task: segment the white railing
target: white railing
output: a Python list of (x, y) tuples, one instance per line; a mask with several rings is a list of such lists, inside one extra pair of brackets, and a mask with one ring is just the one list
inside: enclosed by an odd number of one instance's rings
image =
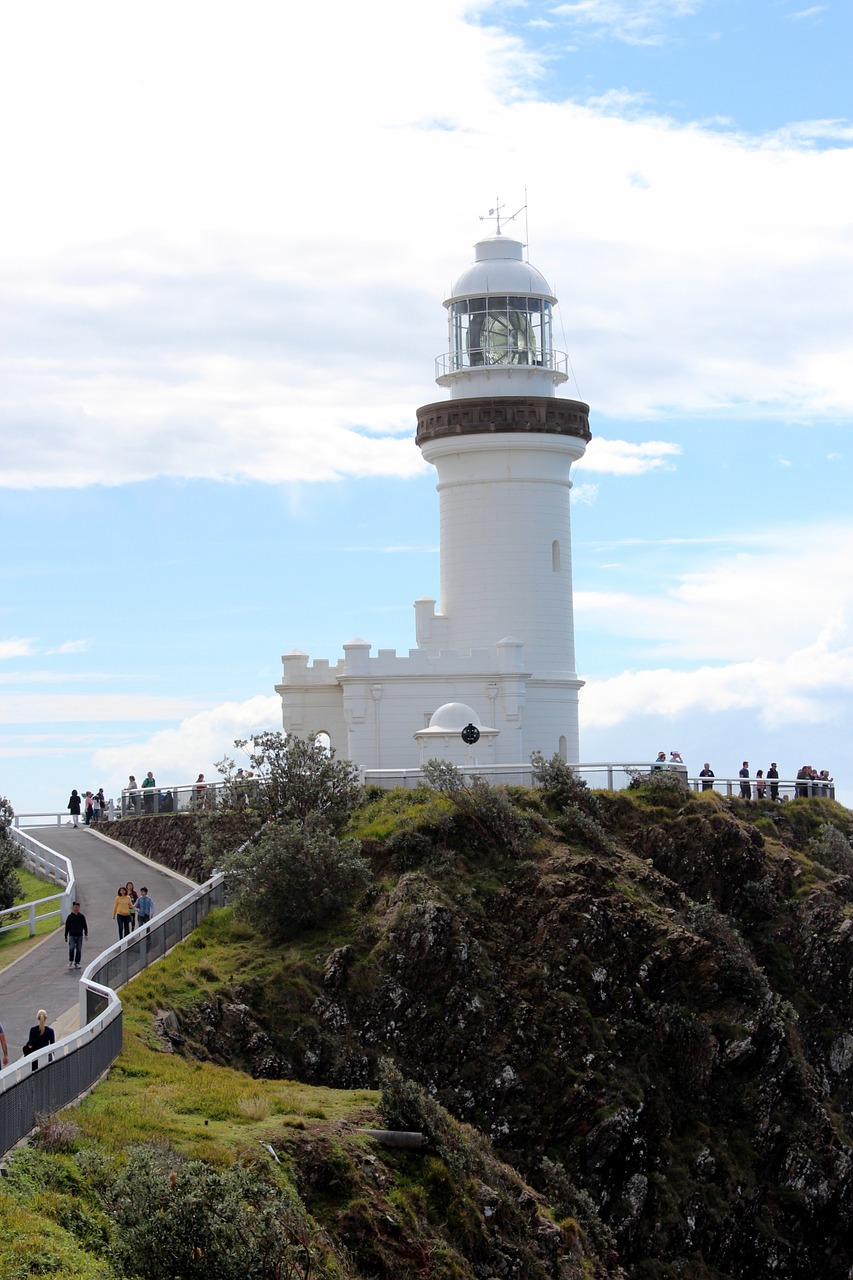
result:
[[(259, 779), (245, 777), (201, 783), (197, 782), (124, 791), (119, 804), (110, 803), (101, 818), (101, 824), (117, 818), (173, 813), (203, 812), (240, 802), (250, 804), (259, 784)], [(571, 766), (574, 773), (585, 780), (591, 789), (620, 790), (628, 786), (634, 778), (659, 767), (652, 761), (584, 762)], [(532, 764), (482, 764), (473, 759), (459, 766), (464, 777), (478, 776), (496, 785), (534, 786)], [(766, 799), (835, 798), (834, 780), (765, 779), (763, 795)], [(365, 769), (361, 777), (365, 785), (377, 785), (384, 789), (414, 789), (422, 784), (421, 768)], [(708, 779), (690, 775), (685, 765), (667, 762), (664, 770), (676, 773), (692, 791), (714, 790), (727, 796), (740, 797), (742, 781), (739, 777), (719, 777)], [(25, 813), (14, 815), (13, 826), (16, 831), (23, 826), (62, 824), (69, 821), (68, 813)], [(753, 777), (750, 781), (751, 799), (761, 798), (756, 791), (758, 780)]]
[[(10, 833), (12, 839), (22, 851), (25, 865), (28, 869), (41, 876), (64, 886), (62, 893), (44, 897), (0, 911), (0, 920), (15, 913), (27, 913), (27, 920), (19, 920), (0, 926), (1, 933), (29, 924), (29, 937), (35, 936), (36, 924), (40, 921), (58, 914), (62, 923), (68, 914), (76, 892), (73, 867), (69, 859), (44, 845), (26, 832), (13, 828)], [(36, 908), (46, 904), (57, 904), (49, 910), (38, 913)]]
[(122, 1045), (122, 1005), (115, 991), (190, 933), (212, 907), (224, 905), (224, 876), (217, 872), (207, 883), (194, 889), (142, 928), (113, 944), (87, 965), (80, 979), (80, 1029), (0, 1071), (0, 1156), (32, 1130), (39, 1116), (63, 1108), (92, 1087), (120, 1053)]
[[(713, 790), (730, 797), (739, 797), (748, 781), (751, 799), (786, 800), (797, 798), (836, 798), (833, 780), (781, 779), (702, 778), (690, 775), (686, 766), (668, 762), (663, 767), (663, 771), (675, 774), (693, 792)], [(636, 777), (655, 771), (655, 761), (582, 763), (571, 766), (573, 772), (584, 780), (592, 790), (624, 790)], [(533, 765), (481, 764), (469, 762), (458, 767), (466, 779), (476, 776), (496, 785), (534, 786)], [(369, 769), (364, 772), (364, 785), (376, 785), (388, 790), (395, 788), (415, 789), (423, 784), (421, 768), (405, 769)], [(763, 796), (758, 794), (756, 786), (764, 782)]]

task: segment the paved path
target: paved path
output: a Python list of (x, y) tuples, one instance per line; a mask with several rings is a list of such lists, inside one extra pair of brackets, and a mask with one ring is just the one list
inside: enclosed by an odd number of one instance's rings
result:
[[(26, 832), (44, 845), (70, 858), (73, 864), (81, 910), (87, 919), (89, 936), (83, 947), (83, 966), (118, 939), (117, 927), (111, 916), (118, 886), (132, 880), (137, 891), (146, 884), (157, 914), (187, 894), (193, 883), (89, 828), (54, 825), (47, 827), (28, 827)], [(21, 1050), (39, 1008), (45, 1008), (58, 1039), (79, 1027), (79, 972), (68, 968), (68, 953), (61, 927), (12, 964), (0, 971), (0, 1019), (8, 1041), (10, 1062), (22, 1057)]]

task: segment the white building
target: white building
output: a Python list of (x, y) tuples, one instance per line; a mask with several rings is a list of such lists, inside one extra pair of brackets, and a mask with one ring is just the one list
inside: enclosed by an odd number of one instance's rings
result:
[[(566, 357), (552, 348), (552, 309), (556, 301), (544, 277), (524, 260), (522, 243), (499, 232), (475, 245), (475, 262), (457, 280), (447, 301), (450, 351), (437, 359), (437, 384), (449, 390), (449, 398), (418, 409), (416, 442), (426, 460), (437, 468), (440, 500), (440, 607), (429, 597), (414, 602), (416, 647), (403, 656), (356, 638), (343, 645), (344, 657), (334, 665), (296, 650), (284, 655), (281, 694), (285, 730), (304, 736), (325, 732), (337, 753), (365, 770), (414, 768), (430, 757), (482, 764), (527, 764), (533, 750), (578, 762), (578, 680), (574, 657), (570, 517), (570, 466), (582, 456), (590, 436), (586, 403), (556, 397), (556, 387), (566, 381)], [(471, 721), (481, 734), (474, 747), (464, 744), (458, 731)]]

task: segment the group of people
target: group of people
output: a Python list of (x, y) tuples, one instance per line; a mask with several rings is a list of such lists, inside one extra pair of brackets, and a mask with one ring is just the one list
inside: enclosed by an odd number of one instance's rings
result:
[[(765, 799), (769, 786), (769, 798), (775, 801), (779, 800), (778, 768), (776, 763), (772, 762), (766, 773), (761, 769), (757, 770), (754, 781), (755, 785), (755, 799)], [(748, 800), (752, 799), (752, 783), (750, 779), (749, 762), (744, 760), (738, 774), (740, 781), (740, 798)]]
[(820, 795), (826, 796), (830, 794), (830, 787), (833, 779), (827, 770), (816, 771), (812, 765), (804, 765), (797, 771), (796, 796), (801, 797)]
[[(784, 794), (780, 796), (779, 775), (777, 763), (773, 761), (767, 770), (758, 769), (753, 779), (750, 774), (749, 762), (744, 760), (738, 774), (741, 798), (747, 800), (768, 798), (774, 801), (787, 798)], [(821, 795), (830, 796), (833, 779), (827, 770), (818, 771), (809, 765), (804, 765), (797, 771), (795, 792), (797, 797)], [(681, 754), (677, 751), (670, 751), (668, 760), (665, 751), (660, 751), (652, 766), (652, 770), (661, 770), (683, 765)], [(702, 791), (713, 790), (715, 774), (708, 761), (699, 772)]]
[(125, 885), (119, 886), (113, 909), (113, 917), (117, 922), (119, 940), (124, 938), (138, 926), (147, 924), (154, 913), (154, 905), (146, 887), (142, 886), (139, 894), (136, 893), (133, 883), (129, 881)]
[(73, 828), (77, 828), (82, 814), (85, 826), (96, 825), (100, 822), (102, 812), (106, 809), (107, 805), (102, 786), (96, 793), (88, 789), (82, 797), (76, 789), (72, 789), (67, 806), (71, 816), (71, 823)]
[(159, 807), (159, 798), (156, 791), (156, 781), (150, 769), (140, 785), (133, 774), (129, 775), (128, 783), (124, 791), (127, 802), (127, 808), (139, 813), (140, 800), (145, 813), (154, 813)]

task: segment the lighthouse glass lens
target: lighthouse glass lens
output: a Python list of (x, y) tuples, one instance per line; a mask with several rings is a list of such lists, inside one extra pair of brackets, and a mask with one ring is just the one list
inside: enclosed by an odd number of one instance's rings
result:
[(549, 362), (551, 338), (551, 304), (546, 300), (521, 296), (492, 295), (485, 297), (460, 300), (452, 304), (449, 315), (451, 367), (455, 369), (493, 365), (543, 365)]

